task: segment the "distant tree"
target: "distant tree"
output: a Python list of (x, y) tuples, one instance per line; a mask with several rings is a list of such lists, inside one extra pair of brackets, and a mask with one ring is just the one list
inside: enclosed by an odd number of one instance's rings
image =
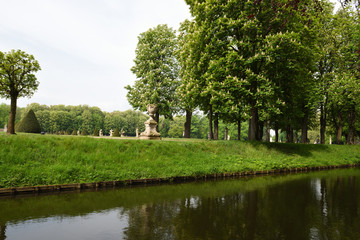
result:
[(41, 133), (41, 128), (39, 123), (37, 119), (33, 110), (30, 110), (25, 116), (17, 125), (16, 127), (16, 131), (20, 132), (33, 133)]
[(93, 133), (93, 136), (99, 136), (99, 130), (96, 126)]
[(77, 133), (76, 129), (73, 129), (71, 136), (72, 135), (77, 135)]
[(115, 128), (115, 129), (113, 133), (113, 137), (120, 137), (120, 133), (118, 128)]
[(136, 80), (134, 86), (127, 86), (124, 88), (128, 90), (127, 97), (128, 101), (134, 108), (145, 112), (147, 104), (157, 104), (158, 110), (156, 114), (155, 119), (158, 123), (159, 119), (159, 115), (163, 115), (168, 118), (171, 118), (177, 107), (175, 91), (179, 84), (179, 78), (178, 74), (179, 70), (178, 64), (175, 57), (175, 52), (177, 47), (177, 43), (175, 31), (166, 25), (158, 25), (158, 26), (140, 34), (136, 50), (135, 65), (131, 69), (138, 80)]
[(85, 130), (87, 129), (83, 129), (81, 133), (82, 136), (87, 136), (88, 134), (89, 133)]
[(9, 117), (8, 130), (7, 134), (15, 134), (15, 124), (17, 101), (18, 97), (31, 97), (37, 89), (39, 84), (36, 77), (35, 77), (34, 73), (41, 70), (40, 66), (37, 60), (32, 55), (28, 54), (23, 51), (19, 50), (12, 50), (9, 52), (0, 52), (0, 96), (11, 99), (11, 104)]

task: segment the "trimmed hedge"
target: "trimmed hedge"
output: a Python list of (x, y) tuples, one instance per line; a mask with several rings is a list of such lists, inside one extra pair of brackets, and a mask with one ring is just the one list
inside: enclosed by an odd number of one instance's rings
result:
[(21, 121), (17, 124), (15, 129), (16, 131), (16, 132), (35, 133), (41, 133), (41, 128), (39, 123), (33, 110), (31, 109)]

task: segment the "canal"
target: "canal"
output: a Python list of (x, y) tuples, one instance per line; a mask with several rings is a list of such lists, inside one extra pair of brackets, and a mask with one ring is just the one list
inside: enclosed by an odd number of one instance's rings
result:
[(265, 176), (198, 182), (142, 187), (136, 187), (76, 193), (65, 193), (49, 195), (23, 196), (0, 198), (0, 240), (27, 239), (48, 239), (52, 240), (63, 239), (157, 239), (184, 239), (188, 240), (197, 239), (244, 239), (248, 240), (257, 239), (262, 240), (271, 239), (298, 240), (311, 239), (360, 239), (360, 169), (355, 168), (296, 174)]

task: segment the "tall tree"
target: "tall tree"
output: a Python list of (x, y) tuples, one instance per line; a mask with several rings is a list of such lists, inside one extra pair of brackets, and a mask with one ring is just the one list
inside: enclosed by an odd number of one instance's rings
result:
[(7, 98), (10, 98), (11, 102), (10, 108), (8, 128), (8, 134), (15, 134), (15, 119), (16, 115), (17, 99), (20, 97), (31, 97), (37, 89), (39, 84), (36, 77), (34, 73), (41, 70), (40, 66), (37, 60), (32, 55), (28, 54), (23, 51), (19, 50), (12, 50), (8, 52), (0, 52), (0, 96)]
[[(281, 78), (281, 82), (296, 82), (305, 89), (311, 78), (310, 67), (313, 62), (307, 63), (312, 56), (311, 51), (312, 46), (310, 40), (312, 36), (312, 30), (308, 27), (314, 18), (313, 13), (320, 10), (319, 1), (278, 0), (280, 1), (264, 0), (243, 1), (239, 0), (220, 1), (204, 0), (187, 0), (194, 19), (192, 34), (189, 45), (198, 49), (188, 53), (188, 63), (194, 67), (190, 68), (197, 73), (194, 86), (200, 86), (200, 95), (209, 107), (209, 117), (212, 118), (212, 112), (219, 114), (242, 110), (248, 114), (249, 123), (248, 140), (261, 140), (264, 122), (269, 120), (273, 114), (278, 114), (280, 101), (276, 97), (280, 86), (273, 77), (274, 69), (267, 71), (271, 65), (271, 54), (276, 52), (267, 51), (269, 47), (281, 44), (281, 50), (289, 50), (291, 61), (287, 61), (286, 54), (280, 53), (283, 57), (279, 67), (274, 70), (281, 71), (285, 69), (297, 74), (293, 77), (285, 75)], [(298, 63), (302, 55), (307, 58)], [(302, 85), (301, 80), (305, 77), (307, 81)], [(293, 51), (285, 47), (297, 47)], [(305, 51), (301, 56), (296, 55)], [(302, 105), (307, 106), (306, 102)]]
[(128, 90), (127, 97), (130, 104), (136, 109), (143, 111), (146, 111), (147, 104), (156, 104), (158, 109), (155, 120), (158, 122), (160, 114), (168, 118), (172, 118), (173, 113), (176, 111), (176, 96), (175, 91), (179, 84), (179, 69), (175, 54), (177, 47), (177, 41), (175, 31), (166, 25), (160, 25), (145, 32), (140, 34), (136, 50), (136, 56), (134, 60), (135, 64), (130, 70), (138, 77), (133, 86), (128, 85), (124, 88)]

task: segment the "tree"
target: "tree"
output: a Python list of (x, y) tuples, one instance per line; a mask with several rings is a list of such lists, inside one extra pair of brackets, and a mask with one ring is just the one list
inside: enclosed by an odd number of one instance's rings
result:
[(0, 96), (4, 97), (11, 100), (11, 104), (9, 116), (8, 130), (7, 134), (15, 134), (15, 119), (16, 115), (17, 99), (20, 97), (31, 97), (37, 89), (39, 84), (36, 77), (34, 73), (41, 70), (40, 66), (37, 60), (32, 55), (28, 54), (23, 51), (19, 50), (12, 50), (9, 52), (0, 52)]
[(173, 113), (176, 111), (176, 98), (175, 91), (179, 84), (178, 68), (178, 64), (175, 57), (175, 53), (177, 46), (175, 31), (170, 28), (166, 25), (159, 25), (139, 35), (136, 51), (135, 65), (130, 69), (136, 76), (138, 80), (136, 80), (134, 86), (129, 85), (124, 88), (128, 90), (127, 97), (128, 101), (134, 108), (145, 112), (147, 104), (156, 104), (158, 109), (155, 119), (158, 123), (160, 114), (168, 118), (172, 118)]
[(17, 124), (16, 129), (16, 131), (20, 132), (31, 133), (41, 133), (41, 128), (39, 123), (33, 110), (30, 110), (21, 121)]
[[(320, 10), (319, 1), (306, 0), (302, 1), (294, 0), (255, 0), (251, 1), (233, 0), (226, 1), (196, 0), (186, 0), (194, 17), (192, 23), (187, 25), (189, 39), (186, 44), (187, 48), (183, 53), (185, 57), (185, 67), (191, 72), (190, 77), (194, 89), (200, 89), (198, 96), (201, 100), (200, 108), (209, 112), (209, 122), (210, 134), (212, 134), (211, 118), (214, 112), (215, 122), (220, 118), (228, 118), (235, 115), (241, 123), (242, 112), (247, 113), (249, 121), (248, 140), (260, 140), (262, 136), (264, 123), (280, 113), (279, 108), (282, 102), (277, 96), (282, 89), (277, 82), (295, 83), (305, 89), (311, 84), (311, 72), (313, 45), (311, 41), (313, 33), (311, 22), (316, 19), (316, 12)], [(289, 47), (297, 47), (290, 53), (291, 61), (287, 61), (286, 50), (293, 50)], [(292, 77), (284, 74), (280, 76), (282, 69), (296, 74)], [(272, 46), (280, 45), (280, 52), (270, 51)], [(280, 63), (273, 56), (279, 54), (283, 57)], [(271, 63), (273, 59), (278, 66), (274, 69)], [(302, 57), (306, 57), (303, 61), (298, 61)], [(307, 106), (305, 100), (302, 105)], [(303, 56), (297, 56), (300, 52)], [(305, 113), (303, 119), (307, 118)], [(303, 84), (302, 79), (306, 80)]]

